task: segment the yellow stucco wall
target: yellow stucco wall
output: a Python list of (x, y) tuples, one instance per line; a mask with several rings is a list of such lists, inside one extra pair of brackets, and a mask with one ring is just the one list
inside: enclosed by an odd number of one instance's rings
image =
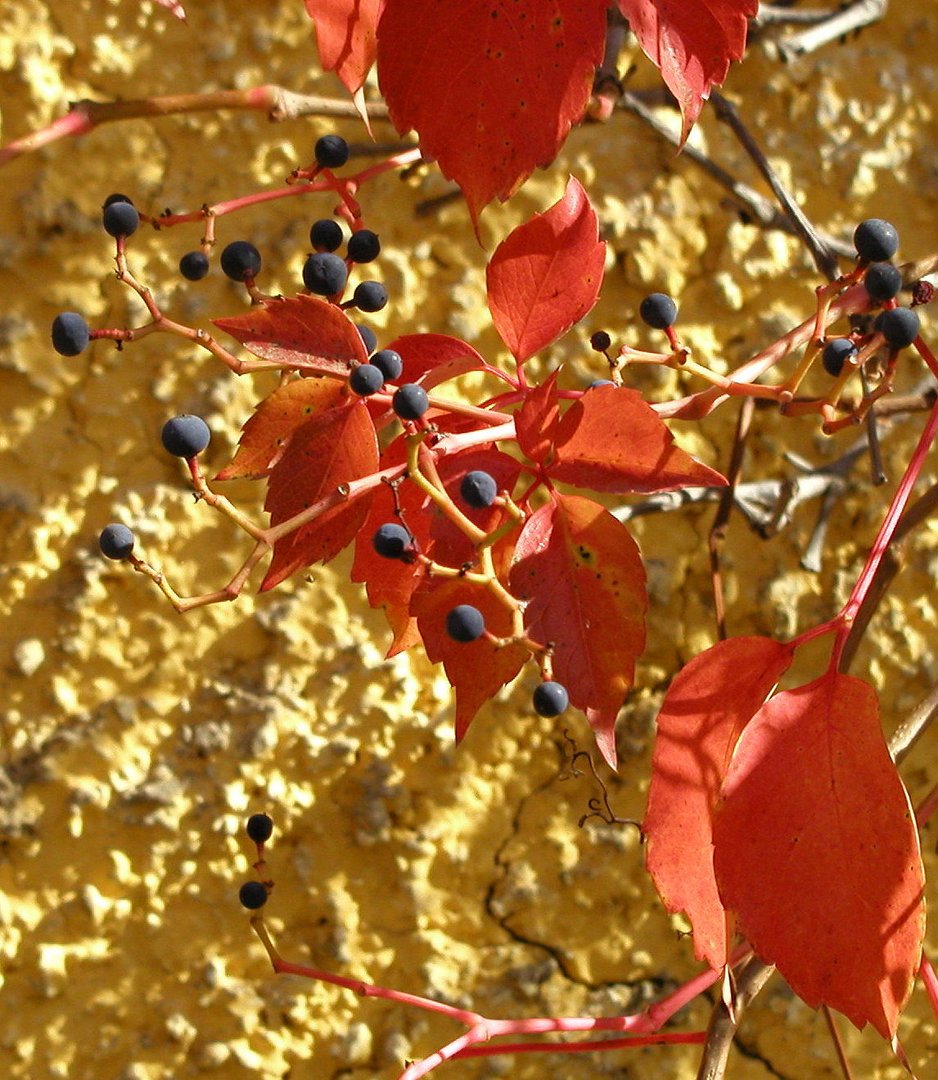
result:
[[(116, 124), (9, 164), (0, 176), (0, 672), (0, 1070), (11, 1079), (163, 1080), (185, 1076), (386, 1078), (454, 1033), (444, 1022), (271, 972), (236, 897), (251, 857), (240, 828), (247, 813), (266, 809), (275, 818), (269, 921), (286, 956), (504, 1016), (630, 1010), (695, 972), (691, 949), (653, 897), (633, 831), (575, 825), (594, 789), (587, 780), (564, 780), (564, 744), (555, 725), (530, 715), (531, 673), (484, 711), (458, 751), (453, 748), (447, 683), (419, 654), (383, 662), (387, 629), (348, 580), (348, 555), (265, 596), (177, 616), (146, 580), (98, 556), (96, 535), (108, 520), (125, 520), (182, 593), (220, 586), (248, 551), (243, 534), (193, 501), (180, 468), (158, 446), (161, 422), (181, 410), (203, 413), (214, 431), (207, 472), (229, 461), (242, 423), (270, 380), (237, 379), (208, 357), (160, 335), (120, 352), (104, 342), (69, 360), (51, 351), (47, 328), (58, 310), (82, 310), (94, 326), (141, 322), (140, 304), (113, 280), (112, 248), (99, 227), (99, 206), (109, 191), (126, 191), (144, 211), (182, 210), (278, 183), (328, 129), (363, 142), (359, 125), (307, 119), (272, 127), (261, 115), (228, 113)], [(739, 224), (712, 182), (626, 116), (573, 133), (556, 165), (482, 220), (488, 250), (517, 222), (556, 200), (570, 171), (586, 182), (611, 246), (604, 297), (589, 325), (635, 343), (647, 341), (634, 316), (643, 292), (659, 287), (680, 297), (682, 330), (697, 352), (736, 364), (808, 312), (815, 278), (795, 242)], [(728, 84), (776, 165), (817, 225), (846, 237), (863, 216), (889, 216), (901, 230), (905, 259), (938, 251), (938, 124), (935, 113), (938, 14), (929, 3), (892, 4), (884, 24), (784, 69), (757, 48)], [(339, 94), (335, 79), (321, 77), (303, 4), (190, 0), (187, 27), (147, 0), (0, 1), (0, 139), (6, 143), (62, 115), (68, 102), (277, 83), (299, 90)], [(500, 353), (484, 307), (484, 261), (459, 202), (418, 219), (416, 205), (448, 190), (434, 170), (405, 182), (385, 176), (363, 192), (367, 223), (381, 233), (391, 306), (373, 321), (384, 336), (421, 329), (461, 334), (492, 358)], [(649, 646), (621, 726), (622, 769), (609, 785), (619, 815), (642, 816), (655, 708), (675, 668), (712, 640), (705, 539), (712, 512), (697, 508), (636, 523), (652, 576)], [(764, 544), (737, 517), (726, 546), (731, 631), (789, 634), (829, 616), (850, 585), (890, 490), (869, 489), (862, 466), (835, 514), (823, 572), (812, 577), (797, 568), (815, 510), (805, 506), (782, 535)], [(854, 670), (877, 684), (889, 730), (935, 682), (935, 528), (926, 529)], [(729, 1074), (736, 1080), (822, 1080), (839, 1075), (823, 1022), (775, 980), (747, 1016)], [(130, 262), (168, 311), (193, 324), (244, 310), (243, 294), (216, 273), (190, 288), (174, 268), (200, 236), (195, 228), (133, 238)], [(449, 1065), (440, 1077), (693, 1078), (697, 1051), (687, 1047), (574, 1058), (503, 1059)], [(251, 238), (265, 256), (264, 289), (295, 292), (312, 219), (330, 212), (330, 200), (276, 202), (218, 223), (218, 239)], [(785, 450), (822, 462), (839, 456), (854, 436), (823, 440), (814, 424), (759, 412), (749, 476), (793, 475)], [(938, 1032), (918, 991), (901, 1032), (921, 1078), (937, 1075)], [(700, 426), (675, 426), (684, 446), (719, 466), (734, 419), (727, 411)], [(903, 1075), (877, 1037), (843, 1030), (859, 1077)], [(758, 184), (730, 137), (707, 114), (695, 139), (748, 182)], [(573, 333), (551, 351), (581, 380), (601, 374), (582, 334)], [(903, 770), (914, 799), (938, 780), (932, 735)], [(921, 424), (912, 417), (884, 445), (893, 480)], [(260, 514), (257, 486), (240, 483), (229, 493)], [(581, 747), (590, 746), (584, 719), (564, 720)], [(643, 372), (639, 384), (661, 394), (675, 384)], [(636, 85), (656, 86), (656, 74), (640, 59)], [(704, 1024), (707, 1008), (698, 1002), (685, 1025)], [(933, 879), (935, 827), (924, 834)]]

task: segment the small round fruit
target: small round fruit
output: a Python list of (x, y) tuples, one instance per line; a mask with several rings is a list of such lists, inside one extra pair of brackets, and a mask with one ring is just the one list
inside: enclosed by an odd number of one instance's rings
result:
[(603, 353), (611, 347), (611, 336), (604, 330), (594, 332), (590, 339), (591, 347), (598, 352)]
[(246, 826), (246, 830), (249, 838), (254, 842), (259, 844), (267, 841), (272, 834), (273, 828), (273, 822), (269, 815), (262, 813), (255, 813), (249, 817)]
[(858, 352), (857, 347), (849, 338), (836, 338), (827, 342), (822, 352), (822, 364), (826, 372), (834, 378), (840, 375), (847, 360)]
[(385, 287), (378, 281), (364, 281), (357, 285), (353, 294), (353, 303), (359, 310), (370, 313), (382, 310), (388, 302), (388, 297)]
[(257, 910), (264, 906), (268, 898), (268, 891), (266, 886), (262, 882), (254, 880), (244, 883), (239, 890), (239, 898), (241, 905), (250, 910)]
[(230, 243), (223, 249), (220, 259), (221, 268), (224, 274), (233, 281), (242, 282), (255, 278), (261, 270), (261, 257), (256, 247), (248, 241), (239, 240)]
[(535, 711), (542, 717), (551, 718), (561, 715), (569, 707), (569, 696), (567, 690), (561, 683), (554, 681), (544, 681), (535, 689), (532, 700)]
[(370, 327), (360, 324), (355, 324), (365, 348), (366, 354), (370, 356), (374, 351), (377, 345), (377, 337), (374, 332)]
[(183, 255), (179, 263), (179, 269), (182, 276), (189, 281), (200, 281), (209, 273), (209, 258), (202, 250), (194, 250)]
[(161, 431), (161, 439), (164, 449), (172, 455), (187, 459), (195, 457), (208, 447), (211, 437), (210, 429), (201, 417), (190, 414), (183, 414), (166, 421)]
[(334, 252), (342, 244), (343, 232), (339, 223), (332, 219), (318, 219), (310, 228), (310, 243), (316, 252)]
[(102, 211), (104, 210), (112, 204), (118, 202), (124, 202), (133, 205), (132, 201), (129, 197), (122, 193), (112, 193), (107, 197), (102, 205)]
[(378, 235), (371, 230), (362, 228), (353, 233), (348, 242), (347, 251), (348, 257), (355, 263), (362, 264), (370, 262), (377, 258), (380, 252), (380, 243)]
[(612, 380), (596, 378), (592, 380), (588, 385), (587, 389), (591, 389), (602, 386), (615, 386), (616, 384)]
[(102, 219), (105, 230), (108, 234), (116, 238), (127, 237), (133, 234), (139, 226), (139, 213), (130, 201), (117, 200), (106, 205), (103, 211)]
[(882, 333), (890, 348), (896, 350), (904, 348), (912, 344), (919, 334), (920, 328), (920, 321), (916, 312), (909, 308), (903, 307), (898, 307), (881, 313), (874, 322), (874, 328)]
[(897, 230), (890, 222), (877, 218), (863, 220), (856, 228), (853, 239), (856, 250), (861, 259), (871, 262), (889, 261), (896, 253), (899, 245), (899, 238)]
[(481, 509), (489, 507), (493, 504), (498, 492), (496, 481), (489, 473), (483, 470), (474, 470), (467, 473), (463, 478), (460, 485), (460, 493), (463, 500), (471, 507)]
[(649, 326), (655, 329), (663, 330), (673, 325), (676, 320), (678, 311), (676, 303), (669, 295), (655, 292), (646, 296), (640, 304), (639, 313), (642, 320)]
[(392, 407), (397, 416), (403, 420), (414, 421), (422, 417), (429, 407), (429, 398), (423, 387), (417, 384), (403, 384), (394, 394), (392, 400)]
[(81, 353), (88, 345), (90, 338), (90, 330), (85, 320), (80, 314), (73, 312), (65, 312), (58, 315), (53, 321), (51, 329), (51, 338), (53, 347), (61, 356), (75, 356)]
[(377, 554), (385, 558), (394, 559), (404, 559), (412, 548), (412, 538), (409, 532), (400, 524), (392, 522), (383, 524), (379, 527), (373, 536), (372, 543)]
[(109, 559), (116, 560), (125, 560), (132, 554), (135, 542), (135, 536), (131, 529), (122, 523), (111, 523), (102, 530), (99, 537), (99, 547), (102, 554)]
[(898, 268), (888, 262), (878, 262), (870, 265), (865, 273), (863, 284), (871, 299), (880, 303), (893, 299), (897, 296), (902, 286), (902, 275)]
[(381, 370), (386, 381), (395, 381), (401, 376), (403, 369), (403, 360), (399, 353), (391, 349), (383, 349), (374, 353), (369, 362)]
[(323, 168), (334, 169), (339, 168), (347, 162), (350, 153), (348, 144), (345, 139), (333, 134), (323, 136), (317, 140), (314, 150), (314, 155), (318, 164)]
[(323, 296), (333, 296), (341, 293), (345, 287), (348, 272), (344, 260), (335, 254), (327, 252), (319, 252), (308, 257), (303, 269), (303, 280), (306, 287), (313, 294)]
[(484, 617), (479, 609), (471, 605), (461, 604), (449, 611), (446, 617), (446, 631), (450, 638), (461, 643), (468, 643), (478, 640), (485, 631)]
[(349, 387), (357, 395), (364, 397), (372, 395), (381, 390), (384, 384), (384, 376), (380, 368), (372, 364), (362, 364), (354, 369), (349, 378)]

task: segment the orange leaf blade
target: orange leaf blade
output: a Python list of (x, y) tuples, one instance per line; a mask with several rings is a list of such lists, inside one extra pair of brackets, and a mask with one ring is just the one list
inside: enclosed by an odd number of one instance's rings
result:
[(352, 95), (363, 86), (365, 78), (375, 59), (377, 45), (376, 30), (382, 0), (305, 0), (306, 11), (315, 24), (322, 70), (333, 70)]

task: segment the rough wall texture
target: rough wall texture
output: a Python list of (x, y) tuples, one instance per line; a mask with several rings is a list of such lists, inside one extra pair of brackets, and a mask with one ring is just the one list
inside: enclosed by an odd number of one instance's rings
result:
[[(634, 831), (576, 822), (595, 790), (588, 779), (564, 780), (566, 747), (554, 726), (529, 714), (530, 675), (483, 712), (459, 751), (453, 749), (447, 684), (418, 654), (383, 662), (387, 630), (349, 581), (347, 556), (267, 594), (177, 617), (146, 580), (99, 558), (95, 538), (106, 521), (126, 520), (181, 593), (219, 587), (247, 553), (243, 535), (192, 499), (179, 466), (158, 447), (162, 420), (182, 410), (205, 414), (214, 432), (207, 472), (229, 461), (240, 427), (269, 381), (236, 378), (201, 353), (157, 335), (121, 352), (102, 342), (72, 360), (51, 351), (47, 327), (58, 310), (81, 310), (95, 326), (140, 322), (141, 306), (113, 280), (111, 246), (97, 224), (103, 197), (123, 190), (144, 210), (185, 209), (279, 183), (327, 129), (364, 141), (358, 124), (307, 120), (271, 127), (261, 115), (223, 113), (114, 124), (6, 165), (0, 186), (0, 672), (0, 1068), (9, 1078), (384, 1077), (453, 1034), (444, 1022), (292, 978), (274, 978), (236, 900), (251, 859), (241, 829), (246, 813), (264, 808), (276, 818), (270, 923), (286, 956), (501, 1015), (626, 1011), (694, 973), (692, 951), (651, 893)], [(635, 343), (647, 340), (634, 315), (642, 293), (657, 287), (680, 296), (684, 334), (697, 352), (734, 365), (809, 311), (815, 276), (794, 241), (740, 223), (709, 179), (627, 117), (574, 132), (559, 161), (504, 207), (485, 212), (483, 237), (490, 248), (513, 224), (557, 199), (571, 170), (588, 185), (612, 251), (604, 297), (589, 325)], [(929, 3), (892, 4), (884, 24), (785, 68), (757, 47), (728, 84), (777, 167), (817, 225), (844, 236), (864, 216), (889, 216), (901, 231), (906, 259), (938, 250), (937, 15)], [(191, 0), (187, 27), (147, 0), (0, 3), (0, 97), (3, 143), (52, 121), (76, 98), (106, 99), (274, 83), (338, 95), (337, 83), (321, 76), (303, 4)], [(382, 335), (424, 329), (459, 333), (492, 358), (500, 354), (483, 305), (483, 260), (459, 201), (419, 218), (417, 205), (447, 190), (433, 170), (404, 182), (388, 176), (365, 189), (363, 206), (386, 247), (380, 265), (393, 302), (374, 322)], [(711, 511), (694, 508), (637, 523), (653, 586), (648, 646), (636, 691), (620, 719), (622, 771), (608, 782), (619, 815), (641, 817), (656, 702), (677, 665), (714, 640), (705, 549)], [(861, 463), (835, 513), (821, 574), (797, 569), (817, 506), (803, 506), (783, 534), (764, 544), (735, 519), (726, 548), (731, 630), (790, 634), (830, 615), (851, 584), (889, 492), (870, 488)], [(889, 729), (935, 684), (935, 528), (924, 530), (854, 669), (876, 683)], [(839, 1076), (824, 1022), (775, 981), (747, 1017), (729, 1074), (737, 1080)], [(135, 236), (131, 264), (168, 311), (196, 325), (245, 309), (243, 293), (217, 274), (193, 287), (174, 268), (200, 231)], [(441, 1077), (693, 1077), (697, 1051), (687, 1048), (529, 1061), (500, 1058), (450, 1065)], [(266, 291), (295, 292), (310, 222), (332, 206), (314, 198), (273, 203), (218, 222), (218, 239), (251, 238), (264, 253)], [(786, 450), (818, 463), (836, 459), (853, 437), (823, 440), (815, 424), (758, 413), (749, 476), (793, 476)], [(933, 1075), (938, 1033), (918, 992), (901, 1032), (920, 1077)], [(684, 446), (718, 465), (734, 422), (730, 413), (677, 430)], [(903, 1075), (873, 1034), (844, 1032), (859, 1076)], [(731, 137), (707, 113), (694, 139), (744, 180), (757, 183)], [(580, 332), (552, 350), (574, 383), (601, 374)], [(938, 780), (933, 737), (904, 769), (914, 799)], [(896, 477), (920, 424), (910, 417), (884, 443), (891, 478)], [(259, 492), (243, 483), (229, 493), (259, 516)], [(663, 395), (677, 384), (644, 372), (641, 385)], [(579, 745), (590, 745), (584, 720), (568, 720)], [(655, 73), (639, 58), (637, 84), (656, 85)], [(684, 1022), (703, 1025), (707, 1006), (698, 1002)]]

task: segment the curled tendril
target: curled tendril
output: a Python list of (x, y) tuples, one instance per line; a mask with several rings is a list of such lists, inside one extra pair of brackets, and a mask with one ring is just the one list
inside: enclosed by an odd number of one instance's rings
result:
[(576, 743), (570, 735), (568, 730), (564, 728), (563, 737), (569, 748), (570, 755), (568, 763), (569, 771), (566, 775), (561, 775), (560, 780), (575, 779), (587, 775), (577, 767), (577, 759), (584, 759), (588, 764), (589, 770), (603, 795), (589, 798), (587, 804), (589, 810), (578, 819), (578, 827), (582, 828), (587, 820), (597, 817), (609, 825), (632, 825), (639, 831), (641, 843), (645, 842), (645, 832), (640, 822), (634, 819), (622, 818), (616, 815), (611, 806), (607, 786), (597, 772), (592, 756), (588, 752), (578, 749)]

